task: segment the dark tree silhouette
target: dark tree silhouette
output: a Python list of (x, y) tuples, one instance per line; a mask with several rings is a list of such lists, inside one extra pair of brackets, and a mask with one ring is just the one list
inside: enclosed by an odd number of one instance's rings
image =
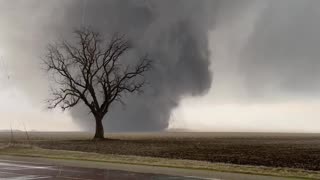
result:
[(150, 70), (152, 62), (147, 56), (141, 57), (134, 65), (124, 62), (123, 55), (133, 48), (130, 42), (122, 35), (116, 34), (108, 41), (102, 37), (99, 33), (94, 31), (89, 28), (83, 28), (74, 32), (78, 41), (71, 43), (67, 41), (63, 41), (59, 43), (49, 44), (47, 52), (44, 61), (47, 71), (56, 82), (52, 89), (52, 98), (48, 100), (49, 108), (55, 108), (59, 106), (64, 110), (76, 106), (79, 102), (83, 102), (94, 116), (96, 124), (96, 130), (94, 139), (104, 139), (104, 131), (102, 121), (105, 115), (108, 113), (110, 105), (116, 101), (122, 102), (122, 98), (125, 93), (130, 93), (141, 92), (142, 88), (145, 84), (145, 80), (144, 76), (146, 71)]

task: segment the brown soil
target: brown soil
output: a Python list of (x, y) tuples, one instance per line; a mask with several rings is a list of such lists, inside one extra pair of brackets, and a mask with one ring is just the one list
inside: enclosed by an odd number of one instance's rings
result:
[(123, 136), (119, 138), (112, 136), (113, 140), (100, 141), (96, 142), (88, 140), (44, 140), (33, 142), (37, 145), (43, 148), (81, 151), (102, 153), (109, 154), (132, 155), (158, 157), (167, 158), (196, 160), (249, 165), (258, 165), (274, 167), (280, 167), (301, 168), (311, 170), (320, 170), (320, 136), (270, 136), (232, 136), (228, 137), (218, 136), (197, 136), (193, 137), (192, 135), (184, 136), (148, 136), (144, 136), (133, 138), (129, 136)]

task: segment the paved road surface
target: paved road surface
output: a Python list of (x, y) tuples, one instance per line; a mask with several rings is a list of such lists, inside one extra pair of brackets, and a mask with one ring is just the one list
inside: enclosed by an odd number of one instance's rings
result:
[(109, 170), (98, 169), (88, 168), (72, 167), (60, 166), (55, 166), (37, 163), (33, 163), (17, 161), (0, 160), (0, 179), (17, 180), (25, 180), (42, 179), (47, 180), (51, 179), (60, 180), (72, 179), (79, 180), (85, 180), (108, 179), (129, 179), (136, 180), (155, 179), (159, 180), (172, 179), (176, 180), (185, 179), (193, 180), (197, 178), (187, 177), (182, 177), (163, 175), (153, 174), (137, 173), (125, 171)]
[[(176, 170), (155, 167), (141, 166), (142, 167), (127, 165), (116, 165), (111, 164), (101, 169), (90, 167), (79, 167), (77, 163), (74, 167), (66, 164), (66, 163), (58, 165), (58, 160), (53, 163), (53, 161), (38, 161), (41, 159), (33, 158), (25, 158), (21, 160), (17, 160), (15, 157), (13, 161), (9, 156), (9, 158), (0, 158), (0, 179), (13, 180), (64, 180), (109, 180), (113, 179), (120, 180), (150, 180), (148, 179), (157, 180), (183, 180), (181, 179), (191, 180), (201, 179), (220, 180), (282, 180), (283, 178), (270, 177), (266, 176), (260, 176), (240, 174), (216, 172), (209, 172), (206, 177), (198, 175), (190, 170), (184, 170), (184, 172), (178, 169)], [(177, 175), (168, 175), (167, 171), (171, 173)], [(90, 164), (90, 162), (83, 162), (86, 164)], [(118, 168), (122, 166), (125, 168)], [(142, 172), (149, 172), (147, 173), (140, 173)], [(122, 170), (115, 170), (120, 169)]]

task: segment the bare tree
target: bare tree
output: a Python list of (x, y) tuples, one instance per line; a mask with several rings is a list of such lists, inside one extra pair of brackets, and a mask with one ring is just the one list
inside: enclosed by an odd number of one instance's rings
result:
[(129, 93), (141, 92), (142, 88), (145, 84), (145, 72), (151, 69), (152, 61), (146, 56), (141, 57), (139, 61), (135, 61), (134, 65), (124, 62), (123, 55), (133, 48), (130, 42), (122, 35), (116, 34), (108, 41), (102, 37), (99, 33), (94, 31), (89, 28), (83, 28), (74, 32), (78, 41), (72, 43), (65, 41), (53, 44), (49, 44), (47, 54), (44, 59), (47, 71), (55, 81), (55, 85), (52, 89), (52, 98), (48, 100), (49, 108), (55, 108), (59, 106), (64, 110), (76, 106), (79, 102), (83, 102), (94, 116), (96, 124), (96, 130), (94, 139), (104, 139), (104, 131), (102, 121), (105, 115), (108, 113), (110, 105), (116, 101), (122, 102), (122, 98), (124, 94)]

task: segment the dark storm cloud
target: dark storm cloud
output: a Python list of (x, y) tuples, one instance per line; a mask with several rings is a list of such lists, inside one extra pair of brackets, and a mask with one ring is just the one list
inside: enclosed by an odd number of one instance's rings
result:
[[(258, 103), (269, 102), (283, 98), (309, 97), (314, 98), (320, 91), (320, 68), (319, 57), (320, 37), (319, 12), (320, 2), (316, 0), (281, 0), (277, 1), (259, 0), (243, 0), (239, 1), (227, 0), (214, 1), (208, 0), (111, 0), (104, 1), (92, 0), (57, 0), (53, 1), (33, 0), (14, 0), (10, 1), (0, 0), (0, 53), (4, 53), (3, 59), (8, 62), (12, 76), (10, 80), (34, 102), (38, 104), (46, 97), (47, 93), (48, 82), (40, 68), (40, 57), (44, 52), (45, 48), (48, 43), (61, 38), (71, 38), (73, 29), (82, 26), (90, 26), (106, 34), (117, 32), (126, 34), (134, 41), (136, 48), (136, 54), (148, 53), (156, 62), (155, 69), (147, 75), (150, 85), (142, 96), (126, 96), (126, 105), (115, 104), (105, 120), (106, 129), (113, 131), (140, 131), (161, 130), (167, 127), (172, 110), (176, 108), (183, 97), (202, 95), (208, 91), (212, 82), (212, 75), (209, 69), (210, 62), (209, 57), (214, 60), (215, 81), (212, 87), (214, 96), (220, 98), (214, 99), (218, 104), (232, 102), (242, 103), (251, 102)], [(85, 128), (94, 126), (88, 124), (93, 123), (85, 107), (80, 106), (71, 111), (74, 121)], [(210, 54), (208, 43), (210, 30), (219, 37), (213, 37), (213, 52), (218, 54)]]
[(244, 85), (248, 90), (252, 97), (263, 98), (265, 94), (269, 94), (273, 99), (284, 95), (299, 96), (312, 96), (319, 93), (320, 87), (320, 53), (319, 49), (320, 45), (320, 38), (319, 34), (320, 30), (319, 13), (320, 2), (315, 0), (299, 1), (295, 0), (291, 1), (281, 1), (270, 1), (261, 13), (260, 17), (255, 25), (255, 28), (242, 52), (239, 65), (240, 69), (239, 74), (243, 76), (245, 80)]
[[(147, 80), (151, 85), (145, 89), (145, 94), (137, 96), (127, 96), (124, 101), (127, 105), (116, 104), (112, 106), (112, 109), (105, 119), (106, 129), (110, 131), (148, 131), (161, 130), (168, 127), (169, 120), (171, 111), (178, 105), (182, 96), (189, 95), (199, 95), (203, 94), (210, 88), (211, 82), (211, 74), (209, 70), (209, 64), (208, 34), (211, 22), (208, 21), (208, 11), (213, 9), (207, 5), (214, 5), (214, 2), (204, 1), (177, 1), (109, 1), (103, 2), (99, 1), (75, 2), (68, 11), (69, 17), (73, 17), (69, 21), (83, 24), (84, 25), (94, 27), (105, 33), (121, 32), (127, 35), (135, 42), (138, 52), (142, 53), (147, 52), (151, 58), (155, 61), (155, 67), (153, 71), (149, 73)], [(71, 111), (77, 122), (86, 124), (88, 121), (87, 110), (83, 107), (79, 107), (75, 110)], [(85, 16), (80, 16), (85, 10)], [(94, 127), (85, 124), (84, 127)]]
[(60, 7), (68, 6), (69, 2), (62, 1), (59, 4), (54, 1), (22, 1), (24, 0), (10, 1), (0, 0), (0, 50), (3, 64), (5, 64), (5, 69), (10, 75), (10, 84), (16, 87), (25, 93), (34, 105), (39, 106), (39, 101), (43, 101), (44, 97), (46, 97), (48, 84), (41, 69), (40, 62), (41, 62), (40, 58), (47, 43), (62, 35), (58, 32), (64, 32), (65, 28), (62, 22), (64, 19), (64, 9)]
[[(213, 22), (210, 16), (214, 14), (213, 10), (216, 2), (203, 0), (199, 1), (185, 0), (166, 0), (162, 1), (128, 0), (120, 1), (116, 0), (100, 1), (96, 0), (44, 1), (39, 0), (23, 1), (1, 1), (1, 28), (5, 29), (0, 37), (2, 47), (5, 51), (6, 58), (14, 72), (15, 85), (22, 89), (32, 101), (38, 102), (46, 96), (48, 84), (44, 77), (44, 73), (40, 69), (40, 57), (44, 52), (46, 45), (58, 39), (71, 39), (73, 29), (82, 26), (89, 26), (107, 35), (117, 32), (125, 34), (134, 42), (136, 54), (148, 53), (155, 62), (155, 69), (147, 75), (150, 86), (145, 89), (145, 94), (138, 96), (127, 96), (125, 100), (126, 105), (115, 104), (105, 120), (106, 129), (117, 131), (138, 131), (161, 130), (167, 128), (171, 111), (178, 105), (182, 96), (203, 94), (211, 87), (211, 74), (209, 67), (208, 33)], [(82, 105), (71, 111), (74, 121), (86, 128), (95, 126), (87, 125), (93, 122), (88, 114), (88, 109)], [(133, 54), (129, 59), (137, 59)], [(25, 75), (27, 70), (30, 78)]]

